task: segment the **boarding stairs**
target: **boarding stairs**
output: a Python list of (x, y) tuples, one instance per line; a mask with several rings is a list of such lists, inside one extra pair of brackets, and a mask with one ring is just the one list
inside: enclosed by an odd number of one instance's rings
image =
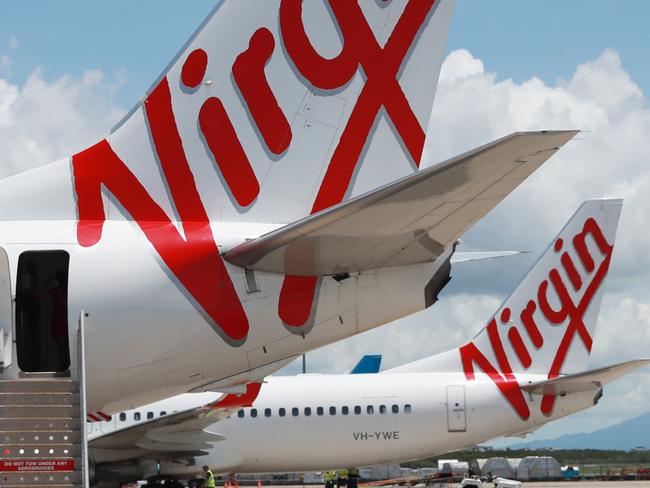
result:
[[(71, 366), (69, 371), (62, 373), (27, 374), (22, 372), (12, 360), (12, 351), (6, 348), (13, 346), (12, 341), (0, 340), (0, 359), (4, 364), (0, 365), (0, 488), (32, 487), (85, 488), (89, 487), (87, 454), (84, 371), (84, 339), (83, 330), (85, 313), (79, 319), (76, 348), (71, 347)], [(0, 335), (4, 334), (0, 327)]]

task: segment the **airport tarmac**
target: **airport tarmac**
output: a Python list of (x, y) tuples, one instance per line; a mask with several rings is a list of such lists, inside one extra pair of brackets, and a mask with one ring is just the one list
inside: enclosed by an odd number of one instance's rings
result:
[[(558, 481), (536, 482), (523, 482), (522, 488), (622, 488), (633, 487), (637, 488), (646, 487), (650, 488), (650, 480), (628, 481), (604, 481), (598, 480), (596, 481)], [(295, 488), (299, 487), (312, 488), (324, 488), (324, 485), (298, 485), (291, 487), (286, 485), (282, 486), (272, 486), (262, 485), (266, 488)], [(442, 488), (455, 488), (459, 486), (459, 483), (450, 483), (448, 484), (439, 484), (433, 485)], [(492, 483), (486, 483), (488, 488), (493, 487)], [(381, 488), (390, 488), (392, 485), (387, 485)], [(358, 486), (364, 488), (363, 483)], [(393, 485), (396, 487), (402, 485)]]
[[(558, 481), (536, 482), (523, 482), (522, 488), (619, 488), (634, 487), (638, 488), (643, 487), (650, 487), (650, 480), (632, 481), (599, 481)], [(436, 485), (442, 488), (455, 488), (460, 485), (457, 483), (448, 484)], [(485, 485), (489, 488), (493, 486), (491, 482)]]
[(523, 488), (527, 488), (531, 487), (538, 488), (568, 488), (572, 487), (587, 488), (612, 488), (635, 487), (650, 487), (650, 480), (630, 481), (565, 481), (543, 482), (523, 482)]
[[(522, 488), (619, 488), (634, 487), (638, 488), (643, 487), (650, 487), (650, 480), (630, 481), (599, 481), (558, 481), (536, 482), (523, 482)], [(450, 488), (455, 488), (460, 485), (457, 482), (452, 484), (444, 485), (440, 485), (441, 487)], [(488, 488), (492, 487), (492, 483), (487, 483)]]

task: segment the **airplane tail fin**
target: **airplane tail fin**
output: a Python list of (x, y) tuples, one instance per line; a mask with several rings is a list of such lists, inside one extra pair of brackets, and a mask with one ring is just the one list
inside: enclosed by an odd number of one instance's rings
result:
[(394, 372), (419, 371), (463, 371), (469, 380), (479, 371), (501, 382), (516, 378), (517, 373), (544, 374), (550, 379), (566, 374), (583, 372), (587, 367), (603, 294), (603, 285), (608, 272), (622, 203), (620, 199), (587, 200), (580, 207), (514, 291), (505, 301), (485, 328), (468, 343), (459, 348), (390, 370)]
[[(259, 2), (221, 2), (144, 97), (104, 141), (72, 157), (79, 215), (93, 226), (83, 244), (96, 241), (97, 223), (107, 219), (139, 219), (141, 215), (157, 221), (227, 221), (287, 224), (415, 171), (419, 167), (455, 0), (397, 0), (382, 3), (375, 0), (313, 2), (280, 0)], [(101, 197), (102, 189), (111, 194), (119, 205), (112, 206)]]
[(350, 374), (369, 374), (378, 373), (381, 367), (382, 355), (364, 355), (356, 365), (350, 372)]

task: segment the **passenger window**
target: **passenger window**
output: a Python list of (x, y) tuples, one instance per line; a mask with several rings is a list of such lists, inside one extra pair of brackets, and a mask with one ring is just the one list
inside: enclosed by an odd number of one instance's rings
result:
[(354, 411), (355, 415), (360, 415), (361, 413), (361, 407), (357, 405), (357, 406), (354, 407)]
[(392, 404), (392, 413), (394, 414), (398, 414), (399, 412), (399, 406), (394, 404), (393, 406)]
[(252, 418), (256, 418), (257, 416), (257, 409), (253, 408), (252, 410), (251, 408), (251, 412), (250, 414)]
[(408, 414), (412, 412), (412, 409), (410, 404), (405, 404), (404, 407), (404, 412)]
[(141, 420), (141, 416), (140, 412), (135, 412), (134, 415), (134, 419), (135, 421), (139, 421)]
[(279, 408), (279, 416), (281, 417), (285, 417), (286, 413), (286, 409), (284, 408)]
[(374, 414), (374, 407), (372, 405), (368, 405), (367, 408), (367, 414), (371, 415)]
[(305, 416), (311, 416), (311, 408), (309, 407), (305, 407), (304, 412)]
[(266, 408), (264, 411), (265, 418), (266, 417), (271, 417), (272, 413), (270, 408)]
[(317, 414), (318, 416), (322, 416), (324, 414), (324, 410), (323, 407), (317, 407)]
[(119, 420), (122, 422), (126, 421), (126, 413), (123, 412), (119, 414)]
[(154, 413), (152, 412), (147, 412), (147, 419), (153, 419), (154, 417)]
[(347, 406), (343, 406), (341, 409), (342, 416), (343, 415), (348, 415), (349, 413), (349, 408)]
[(381, 414), (385, 414), (387, 410), (385, 405), (380, 405), (379, 408), (379, 413)]
[(167, 415), (167, 412), (165, 411), (161, 411), (160, 414), (161, 417)]
[(237, 416), (240, 418), (243, 418), (245, 415), (244, 410), (242, 409), (237, 412)]
[(295, 407), (293, 407), (292, 410), (292, 416), (297, 417), (299, 414), (299, 408)]

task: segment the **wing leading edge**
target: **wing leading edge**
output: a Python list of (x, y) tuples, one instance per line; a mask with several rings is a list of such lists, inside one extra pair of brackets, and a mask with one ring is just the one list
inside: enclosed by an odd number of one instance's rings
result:
[(234, 247), (225, 252), (224, 258), (231, 263), (249, 269), (297, 275), (324, 276), (433, 261), (470, 227), (485, 215), (574, 136), (579, 131), (541, 131), (515, 133), (333, 207)]

